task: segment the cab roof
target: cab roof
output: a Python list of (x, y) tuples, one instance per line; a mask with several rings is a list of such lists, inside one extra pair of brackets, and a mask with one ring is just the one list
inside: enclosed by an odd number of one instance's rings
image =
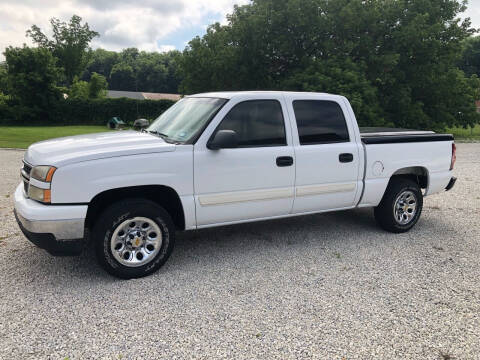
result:
[(259, 94), (260, 95), (272, 95), (287, 94), (304, 95), (308, 94), (315, 95), (326, 95), (335, 96), (334, 94), (311, 92), (302, 92), (280, 91), (224, 91), (220, 92), (212, 92), (202, 93), (191, 95), (185, 97), (209, 97), (216, 98), (231, 99), (238, 96)]

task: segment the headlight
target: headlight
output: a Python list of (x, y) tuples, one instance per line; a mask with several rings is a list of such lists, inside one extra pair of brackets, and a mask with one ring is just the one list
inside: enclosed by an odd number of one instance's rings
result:
[[(52, 166), (36, 166), (31, 170), (30, 175), (31, 179), (37, 180), (38, 186), (33, 185), (31, 180), (30, 182), (28, 190), (28, 197), (35, 200), (45, 203), (51, 203), (51, 183), (53, 175), (57, 169)], [(42, 182), (43, 184), (38, 183), (38, 182)]]
[(35, 166), (32, 170), (30, 176), (37, 180), (45, 182), (51, 182), (53, 175), (56, 170), (56, 168), (52, 166)]
[(37, 187), (30, 184), (29, 187), (28, 194), (29, 198), (45, 203), (50, 203), (51, 201), (51, 190), (49, 189), (42, 189)]

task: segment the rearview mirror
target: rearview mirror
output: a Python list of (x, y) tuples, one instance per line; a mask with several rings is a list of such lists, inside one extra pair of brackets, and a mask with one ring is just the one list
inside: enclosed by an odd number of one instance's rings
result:
[(207, 144), (207, 148), (211, 150), (216, 150), (228, 148), (236, 148), (238, 145), (238, 141), (236, 132), (232, 130), (219, 130), (214, 136)]

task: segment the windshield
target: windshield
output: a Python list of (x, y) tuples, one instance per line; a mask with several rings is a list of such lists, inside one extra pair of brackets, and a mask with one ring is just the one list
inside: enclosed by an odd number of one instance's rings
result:
[(165, 138), (166, 139), (176, 142), (186, 143), (192, 140), (207, 124), (222, 106), (226, 103), (227, 99), (213, 98), (188, 97), (179, 101), (158, 117), (147, 129), (147, 131)]

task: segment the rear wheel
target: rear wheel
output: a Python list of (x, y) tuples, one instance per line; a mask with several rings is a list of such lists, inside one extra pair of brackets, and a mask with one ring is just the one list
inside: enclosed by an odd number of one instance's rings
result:
[(421, 190), (416, 182), (406, 178), (399, 177), (391, 180), (381, 202), (374, 210), (375, 219), (382, 228), (388, 231), (396, 233), (400, 233), (408, 231), (414, 226), (420, 217), (423, 206), (423, 196)]
[(125, 279), (143, 277), (156, 271), (166, 262), (173, 249), (175, 237), (175, 227), (169, 214), (161, 207), (155, 203), (144, 199), (129, 199), (113, 204), (102, 213), (93, 229), (93, 237), (98, 261), (103, 268), (112, 275)]

